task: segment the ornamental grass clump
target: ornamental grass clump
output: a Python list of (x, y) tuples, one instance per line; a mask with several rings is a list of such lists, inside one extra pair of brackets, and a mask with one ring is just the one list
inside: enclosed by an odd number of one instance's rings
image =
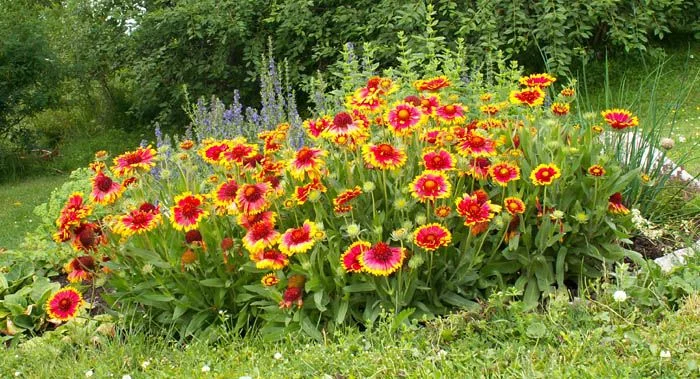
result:
[[(620, 247), (629, 226), (624, 189), (638, 171), (623, 172), (613, 157), (604, 154), (595, 125), (608, 122), (610, 131), (624, 133), (639, 121), (628, 111), (614, 109), (603, 113), (603, 118), (584, 125), (573, 116), (574, 87), (555, 92), (556, 78), (543, 74), (501, 79), (494, 85), (480, 80), (464, 81), (447, 73), (414, 81), (400, 75), (370, 78), (346, 95), (337, 108), (296, 123), (278, 123), (274, 128), (261, 130), (255, 139), (242, 136), (214, 137), (196, 129), (197, 138), (180, 137), (155, 149), (145, 146), (107, 162), (104, 157), (91, 165), (95, 177), (90, 195), (75, 193), (69, 198), (57, 222), (56, 240), (70, 242), (81, 256), (95, 256), (90, 264), (73, 265), (72, 282), (90, 281), (97, 275), (107, 275), (113, 308), (138, 307), (156, 324), (175, 326), (182, 336), (215, 331), (218, 324), (241, 332), (254, 328), (273, 339), (297, 329), (315, 337), (342, 324), (372, 324), (384, 308), (397, 313), (409, 309), (413, 317), (429, 317), (476, 305), (477, 300), (506, 287), (518, 288), (526, 305), (534, 308), (542, 296), (600, 274), (612, 263), (635, 254)], [(304, 130), (304, 139), (289, 137), (296, 130)]]

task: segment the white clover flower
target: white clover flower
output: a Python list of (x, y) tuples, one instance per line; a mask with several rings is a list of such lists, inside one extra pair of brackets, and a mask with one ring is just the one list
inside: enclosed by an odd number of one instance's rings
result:
[(621, 290), (618, 290), (614, 292), (613, 297), (614, 300), (619, 303), (626, 301), (627, 297), (627, 295), (625, 291)]
[(89, 370), (85, 372), (85, 377), (92, 377), (94, 375), (94, 371), (93, 370)]
[(276, 352), (273, 356), (274, 359), (277, 360), (281, 360), (283, 356), (282, 355), (280, 352)]
[(661, 359), (662, 358), (671, 358), (671, 352), (668, 350), (661, 350), (659, 355)]
[(20, 371), (15, 371), (14, 376), (17, 377), (21, 376), (22, 375)]
[(206, 363), (203, 367), (202, 365), (201, 371), (202, 373), (206, 373), (210, 372), (211, 369), (210, 368)]
[(141, 367), (145, 370), (146, 369), (150, 366), (151, 362), (148, 360), (145, 361), (141, 363)]
[(132, 379), (132, 377), (128, 374), (126, 374), (122, 376), (122, 379)]
[(678, 137), (679, 142), (681, 143), (685, 143), (687, 141), (686, 137), (681, 135), (681, 136)]

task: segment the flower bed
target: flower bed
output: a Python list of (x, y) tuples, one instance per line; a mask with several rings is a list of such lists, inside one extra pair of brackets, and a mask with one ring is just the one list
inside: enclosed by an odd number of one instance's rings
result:
[(606, 129), (623, 134), (640, 121), (627, 110), (607, 110), (597, 119), (583, 118), (573, 111), (576, 92), (571, 85), (555, 92), (556, 78), (540, 73), (512, 81), (500, 80), (498, 84), (468, 83), (446, 75), (414, 81), (405, 78), (373, 77), (345, 97), (344, 105), (303, 122), (279, 123), (274, 129), (259, 131), (257, 139), (238, 136), (214, 138), (198, 130), (197, 138), (181, 137), (157, 147), (144, 146), (108, 161), (102, 152), (90, 167), (93, 172), (92, 190), (70, 195), (57, 221), (56, 241), (72, 243), (79, 256), (65, 266), (71, 280), (78, 283), (106, 275), (114, 308), (141, 310), (158, 325), (174, 325), (182, 336), (215, 331), (217, 324), (243, 331), (256, 327), (272, 338), (300, 329), (317, 338), (341, 324), (372, 324), (384, 309), (408, 317), (428, 317), (474, 306), (479, 299), (505, 287), (516, 287), (529, 307), (536, 307), (541, 297), (602, 273), (611, 262), (639, 256), (622, 248), (618, 242), (626, 239), (630, 223), (622, 192), (630, 182), (641, 179), (638, 171), (625, 172), (605, 152), (597, 135)]

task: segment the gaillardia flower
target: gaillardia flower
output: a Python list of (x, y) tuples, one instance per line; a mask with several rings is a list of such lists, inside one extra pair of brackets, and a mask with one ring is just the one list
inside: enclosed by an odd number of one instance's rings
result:
[(559, 116), (563, 116), (567, 115), (570, 111), (570, 105), (571, 104), (567, 103), (554, 102), (551, 106), (551, 110), (553, 114)]
[(67, 280), (71, 283), (81, 282), (86, 280), (90, 280), (92, 277), (96, 267), (94, 258), (89, 255), (84, 255), (79, 257), (74, 258), (70, 261), (64, 266), (64, 270), (67, 275)]
[(360, 263), (363, 268), (363, 270), (376, 276), (387, 276), (398, 270), (402, 265), (406, 255), (406, 249), (401, 247), (392, 247), (383, 242), (379, 242), (360, 255)]
[(370, 165), (381, 170), (394, 170), (403, 166), (407, 159), (406, 152), (387, 143), (381, 143), (377, 145), (367, 144), (362, 146), (362, 155), (365, 162)]
[(533, 184), (539, 186), (547, 186), (552, 184), (555, 180), (561, 176), (561, 171), (556, 165), (552, 163), (553, 164), (541, 164), (536, 167), (530, 174), (530, 178)]
[(471, 195), (465, 193), (462, 198), (456, 199), (457, 213), (464, 218), (464, 225), (467, 226), (472, 227), (478, 224), (485, 223), (491, 220), (497, 212), (500, 212), (501, 207), (493, 204), (486, 198), (479, 193), (475, 193)]
[(630, 213), (629, 209), (622, 203), (623, 200), (620, 192), (617, 192), (610, 196), (608, 206), (608, 210), (610, 213), (617, 214), (625, 215)]
[(45, 307), (49, 318), (62, 321), (66, 321), (76, 317), (84, 301), (80, 292), (73, 288), (69, 287), (66, 287), (59, 290), (48, 299)]
[(314, 235), (316, 231), (316, 227), (314, 223), (309, 220), (306, 220), (301, 227), (287, 229), (280, 238), (279, 244), (279, 248), (282, 253), (290, 256), (296, 253), (305, 253), (314, 246), (315, 242)]
[(439, 206), (435, 208), (434, 213), (436, 217), (441, 218), (445, 218), (449, 217), (451, 213), (451, 209), (450, 206)]
[(108, 205), (113, 203), (121, 196), (125, 189), (121, 184), (111, 179), (101, 171), (98, 171), (96, 175), (92, 180), (92, 186), (91, 199), (96, 203), (104, 205)]
[(235, 180), (231, 179), (227, 181), (220, 184), (214, 191), (211, 195), (215, 206), (229, 209), (235, 202), (239, 186)]
[(242, 239), (244, 247), (251, 253), (255, 254), (265, 249), (271, 247), (279, 241), (280, 237), (280, 233), (274, 229), (274, 225), (266, 222), (258, 222), (250, 228)]
[(360, 256), (371, 248), (371, 243), (366, 241), (357, 241), (350, 245), (341, 256), (341, 263), (343, 267), (346, 272), (356, 273), (360, 273), (362, 270), (362, 265), (360, 261)]
[(545, 94), (543, 90), (538, 87), (527, 88), (529, 89), (519, 90), (521, 91), (515, 90), (511, 92), (509, 98), (512, 104), (522, 104), (527, 105), (531, 107), (539, 106), (544, 103)]
[(451, 185), (446, 175), (440, 171), (432, 171), (428, 170), (417, 176), (409, 186), (409, 189), (413, 196), (421, 202), (431, 201), (449, 197), (451, 192)]
[(459, 138), (456, 148), (458, 153), (463, 156), (468, 156), (476, 158), (479, 157), (487, 157), (496, 155), (495, 141), (484, 135), (486, 133), (469, 130), (463, 137)]
[(438, 121), (452, 125), (457, 124), (464, 122), (466, 115), (467, 109), (463, 105), (454, 103), (456, 104), (449, 104), (442, 106), (438, 106), (435, 110), (435, 116)]
[(274, 273), (270, 273), (265, 275), (261, 278), (261, 284), (262, 284), (267, 287), (275, 286), (275, 285), (279, 283), (279, 279)]
[(250, 259), (256, 264), (256, 268), (266, 270), (281, 270), (289, 264), (288, 256), (276, 249), (262, 249), (257, 252), (250, 254)]
[(296, 153), (294, 158), (289, 161), (289, 173), (295, 178), (303, 181), (306, 175), (311, 179), (320, 179), (321, 175), (321, 170), (324, 165), (324, 161), (323, 159), (327, 154), (327, 152), (321, 149), (302, 147)]
[(540, 74), (533, 74), (528, 76), (522, 77), (519, 80), (520, 84), (527, 87), (533, 87), (544, 88), (548, 87), (556, 81), (556, 78), (552, 76), (545, 73)]
[(425, 122), (427, 118), (418, 107), (405, 103), (400, 103), (390, 110), (388, 112), (386, 117), (389, 128), (395, 135), (402, 136), (410, 135), (413, 131)]
[(504, 162), (502, 163), (497, 163), (491, 166), (490, 171), (491, 176), (496, 183), (501, 186), (507, 186), (508, 182), (520, 179), (520, 171), (519, 167), (510, 163)]
[(455, 168), (454, 160), (452, 156), (448, 151), (441, 149), (433, 151), (429, 151), (423, 154), (423, 163), (427, 171), (428, 170), (440, 171), (445, 170), (450, 170)]
[(155, 166), (155, 161), (156, 151), (150, 147), (140, 148), (132, 152), (127, 152), (114, 158), (113, 162), (114, 166), (112, 170), (118, 177), (122, 177), (130, 175), (138, 171), (147, 171)]
[(523, 214), (526, 209), (525, 203), (520, 199), (516, 197), (508, 197), (504, 199), (504, 206), (507, 212), (512, 215)]
[(188, 231), (197, 228), (200, 221), (209, 215), (208, 211), (204, 210), (204, 196), (200, 195), (194, 195), (190, 192), (186, 192), (174, 198), (175, 205), (170, 210), (171, 216), (170, 216), (173, 226), (178, 230)]
[(254, 214), (250, 214), (242, 213), (238, 215), (237, 220), (238, 224), (245, 229), (248, 230), (254, 225), (259, 222), (265, 222), (270, 224), (274, 226), (276, 222), (276, 213), (272, 211), (265, 211), (263, 212)]
[(149, 203), (144, 203), (137, 209), (131, 211), (125, 215), (118, 216), (114, 230), (117, 233), (123, 236), (130, 236), (136, 234), (141, 234), (153, 230), (160, 224), (162, 217), (157, 207), (156, 207)]
[(605, 169), (602, 166), (598, 165), (592, 165), (592, 166), (588, 168), (587, 172), (592, 176), (597, 177), (601, 177), (605, 175), (606, 173)]
[(236, 198), (236, 202), (241, 212), (251, 214), (259, 213), (265, 210), (270, 205), (267, 198), (272, 189), (270, 183), (264, 182), (255, 184), (247, 184), (240, 186)]
[(436, 91), (443, 88), (450, 86), (450, 80), (445, 76), (439, 76), (437, 77), (421, 80), (414, 82), (414, 87), (419, 91)]
[(622, 130), (636, 126), (640, 123), (638, 117), (633, 115), (630, 111), (623, 109), (609, 109), (601, 112), (602, 117), (604, 118), (606, 123), (616, 130)]
[(435, 223), (424, 225), (416, 229), (413, 240), (414, 244), (428, 251), (433, 251), (441, 247), (448, 246), (451, 242), (452, 237), (450, 231), (442, 225)]

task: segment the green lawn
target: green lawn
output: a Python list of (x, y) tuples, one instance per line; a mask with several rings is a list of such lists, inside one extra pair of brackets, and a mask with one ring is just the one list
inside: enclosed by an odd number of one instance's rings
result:
[(45, 176), (32, 178), (21, 182), (0, 184), (0, 204), (2, 204), (2, 208), (0, 208), (0, 248), (4, 248), (9, 249), (18, 247), (26, 233), (34, 229), (38, 221), (33, 213), (35, 207), (47, 201), (52, 191), (57, 187), (67, 180), (67, 176)]
[(690, 297), (679, 311), (663, 311), (658, 318), (640, 312), (628, 304), (574, 303), (558, 300), (544, 312), (524, 312), (515, 307), (476, 314), (459, 314), (421, 326), (413, 325), (393, 331), (388, 322), (364, 333), (353, 329), (327, 336), (325, 342), (311, 342), (292, 334), (283, 342), (267, 342), (255, 337), (230, 337), (217, 344), (198, 342), (179, 344), (161, 338), (147, 337), (141, 332), (128, 332), (115, 338), (102, 336), (96, 339), (54, 336), (39, 338), (5, 351), (0, 370), (7, 377), (19, 372), (22, 377), (41, 378), (86, 377), (91, 370), (94, 378), (129, 376), (133, 378), (157, 377), (276, 378), (381, 378), (475, 377), (580, 378), (623, 377), (687, 378), (699, 376), (700, 348), (697, 338), (700, 333), (700, 296)]

